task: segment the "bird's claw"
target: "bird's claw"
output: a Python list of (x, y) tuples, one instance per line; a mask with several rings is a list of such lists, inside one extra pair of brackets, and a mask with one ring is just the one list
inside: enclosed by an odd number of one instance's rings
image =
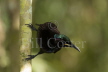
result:
[(24, 24), (29, 26), (27, 27), (33, 28), (33, 26), (30, 22), (30, 24)]
[(36, 31), (38, 30), (30, 23), (31, 24), (24, 24), (29, 26), (27, 27), (29, 27), (33, 30), (37, 30)]
[(36, 56), (34, 55), (29, 55), (27, 56), (29, 57), (24, 59), (27, 60), (27, 61), (32, 59)]

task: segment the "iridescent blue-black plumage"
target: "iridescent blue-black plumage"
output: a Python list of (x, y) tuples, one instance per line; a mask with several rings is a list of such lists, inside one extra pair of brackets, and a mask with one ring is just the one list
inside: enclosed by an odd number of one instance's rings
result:
[(62, 46), (63, 47), (70, 47), (74, 48), (80, 52), (80, 49), (73, 44), (69, 38), (70, 37), (65, 36), (67, 35), (59, 34), (55, 34), (54, 37), (55, 39), (59, 39), (60, 42), (61, 40)]
[(33, 30), (37, 31), (37, 35), (38, 41), (37, 42), (40, 47), (43, 47), (39, 49), (41, 50), (35, 55), (27, 55), (30, 57), (26, 58), (26, 60), (30, 60), (37, 56), (38, 55), (44, 53), (55, 53), (59, 51), (62, 47), (72, 47), (78, 50), (79, 51), (80, 51), (76, 46), (72, 44), (70, 40), (66, 35), (60, 34), (60, 33), (57, 27), (54, 23), (48, 22), (47, 22), (43, 24), (37, 24), (39, 27), (37, 30), (33, 25), (29, 24), (25, 24), (29, 26), (27, 27), (29, 27)]

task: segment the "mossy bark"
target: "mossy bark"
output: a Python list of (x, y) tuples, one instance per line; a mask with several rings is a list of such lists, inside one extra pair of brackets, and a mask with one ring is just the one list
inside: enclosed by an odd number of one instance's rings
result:
[(28, 26), (24, 24), (27, 24), (32, 23), (32, 2), (31, 1), (33, 0), (20, 0), (20, 72), (31, 72), (32, 71), (31, 66), (31, 62), (29, 61), (23, 60), (28, 56), (26, 55), (30, 55), (31, 49), (31, 41), (32, 33), (29, 27), (26, 27)]

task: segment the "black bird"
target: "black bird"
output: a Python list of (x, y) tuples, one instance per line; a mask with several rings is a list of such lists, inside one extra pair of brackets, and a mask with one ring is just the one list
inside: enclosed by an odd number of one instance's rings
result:
[(38, 55), (44, 53), (55, 53), (61, 49), (63, 47), (72, 47), (78, 50), (79, 51), (80, 51), (79, 48), (78, 48), (73, 44), (71, 43), (70, 39), (66, 36), (62, 34), (61, 35), (57, 27), (54, 23), (50, 22), (47, 22), (43, 24), (35, 24), (39, 26), (39, 28), (37, 29), (31, 24), (25, 24), (29, 26), (27, 27), (29, 27), (33, 30), (37, 31), (37, 35), (38, 41), (37, 42), (40, 47), (43, 47), (39, 49), (41, 50), (35, 55), (27, 55), (30, 57), (26, 58), (26, 60), (30, 60), (37, 56)]

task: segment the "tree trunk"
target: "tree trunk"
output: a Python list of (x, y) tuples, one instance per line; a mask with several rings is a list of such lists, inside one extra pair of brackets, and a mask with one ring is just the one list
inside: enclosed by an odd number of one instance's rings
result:
[(29, 61), (23, 60), (28, 56), (26, 55), (30, 55), (31, 49), (31, 41), (32, 33), (29, 27), (26, 27), (28, 26), (24, 24), (27, 24), (32, 23), (32, 0), (20, 0), (20, 72), (31, 72), (32, 71), (31, 68), (31, 62)]

